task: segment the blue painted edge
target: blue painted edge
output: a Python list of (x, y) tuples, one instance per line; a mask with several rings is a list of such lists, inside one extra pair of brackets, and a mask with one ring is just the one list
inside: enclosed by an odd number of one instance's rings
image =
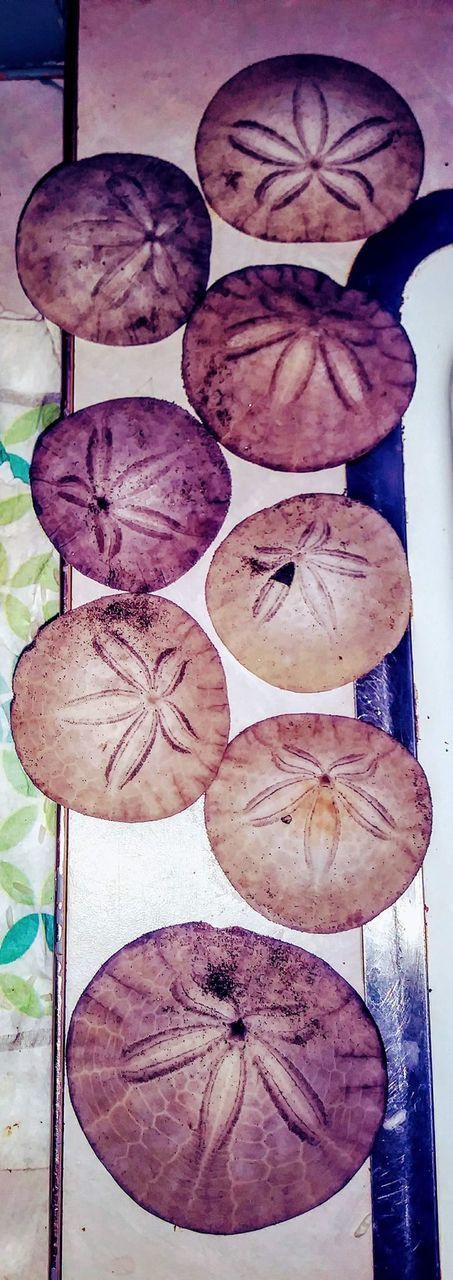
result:
[[(371, 1160), (374, 1269), (375, 1280), (440, 1280), (431, 1054), (422, 879), (420, 874), (398, 904), (364, 928), (365, 995), (368, 1006), (380, 1029), (386, 1050), (389, 1075), (389, 1102), (386, 1121), (378, 1136)], [(433, 252), (453, 243), (453, 190), (444, 190), (423, 197), (388, 228), (368, 240), (356, 258), (347, 284), (365, 290), (399, 318), (405, 286), (418, 265)], [(388, 732), (416, 755), (416, 722), (411, 639), (409, 630), (393, 654), (356, 684), (356, 716)], [(401, 425), (397, 425), (390, 435), (365, 457), (347, 465), (347, 493), (379, 511), (392, 525), (406, 547), (403, 436)]]

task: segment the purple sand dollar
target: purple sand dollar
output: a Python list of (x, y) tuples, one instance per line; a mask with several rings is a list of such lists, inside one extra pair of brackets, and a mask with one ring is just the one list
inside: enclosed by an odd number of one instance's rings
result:
[(203, 295), (208, 279), (211, 242), (211, 222), (200, 192), (188, 176), (174, 165), (155, 157), (125, 153), (105, 153), (56, 168), (34, 189), (20, 219), (16, 247), (18, 272), (24, 291), (39, 311), (63, 329), (79, 337), (104, 344), (124, 346), (156, 342), (179, 329)]
[(228, 510), (231, 488), (229, 469), (215, 440), (202, 424), (177, 405), (154, 399), (132, 397), (104, 402), (86, 408), (52, 425), (38, 440), (31, 465), (31, 485), (35, 511), (45, 531), (64, 559), (84, 574), (115, 589), (137, 592), (158, 590), (180, 577), (198, 561), (219, 531)]
[(323, 961), (295, 946), (237, 928), (216, 929), (203, 922), (167, 927), (133, 941), (107, 960), (83, 992), (72, 1016), (67, 1045), (68, 1079), (72, 1103), (84, 1132), (95, 1153), (122, 1188), (145, 1209), (178, 1226), (206, 1233), (229, 1234), (255, 1230), (296, 1216), (323, 1202), (345, 1185), (369, 1155), (386, 1107), (386, 1074), (384, 1052), (377, 1028), (358, 994)]
[(188, 399), (225, 448), (250, 461), (276, 469), (295, 471), (318, 470), (364, 454), (393, 429), (407, 408), (415, 387), (415, 358), (408, 337), (399, 322), (364, 291), (342, 287), (321, 272), (290, 265), (249, 267), (229, 274), (214, 283), (191, 318), (184, 335), (183, 374)]

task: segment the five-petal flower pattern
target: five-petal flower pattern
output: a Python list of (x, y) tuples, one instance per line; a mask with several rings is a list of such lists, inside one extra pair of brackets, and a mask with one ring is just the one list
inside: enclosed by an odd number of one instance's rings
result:
[(405, 412), (415, 385), (415, 359), (408, 337), (399, 322), (368, 293), (348, 286), (344, 288), (324, 273), (304, 267), (280, 264), (245, 268), (216, 281), (188, 325), (183, 346), (183, 374), (189, 400), (225, 446), (249, 460), (287, 470), (315, 470), (349, 460), (366, 451), (393, 428)]
[(198, 737), (188, 717), (174, 699), (174, 695), (184, 679), (189, 660), (182, 660), (176, 648), (170, 647), (160, 652), (153, 664), (149, 667), (136, 647), (113, 628), (108, 639), (93, 638), (93, 647), (96, 655), (118, 679), (118, 684), (70, 700), (61, 715), (63, 723), (83, 725), (126, 726), (114, 748), (109, 754), (105, 769), (106, 784), (113, 784), (120, 790), (135, 778), (147, 760), (159, 735), (172, 750), (178, 753), (189, 754)]
[[(302, 809), (304, 818), (304, 851), (307, 868), (314, 883), (321, 881), (333, 866), (342, 834), (342, 813), (344, 813), (372, 837), (381, 840), (389, 839), (395, 833), (396, 823), (392, 815), (376, 796), (367, 790), (367, 780), (373, 778), (378, 764), (377, 758), (360, 753), (344, 755), (325, 763), (307, 751), (283, 745), (281, 750), (272, 756), (277, 773), (275, 781), (246, 802), (244, 814), (254, 827), (268, 826), (280, 820), (285, 823), (290, 823), (294, 814)], [(284, 782), (279, 778), (283, 772)]]
[(87, 444), (85, 466), (86, 474), (64, 473), (55, 477), (55, 486), (57, 498), (83, 509), (91, 522), (99, 552), (106, 555), (110, 561), (121, 549), (124, 529), (158, 540), (171, 540), (184, 532), (181, 522), (150, 504), (149, 499), (154, 487), (170, 472), (178, 452), (164, 449), (161, 454), (157, 451), (127, 465), (117, 475), (112, 468), (114, 453), (112, 432), (108, 425), (100, 423), (93, 426)]
[(199, 1174), (204, 1173), (209, 1162), (225, 1144), (240, 1116), (248, 1074), (256, 1072), (266, 1092), (289, 1129), (303, 1140), (315, 1144), (328, 1135), (326, 1114), (322, 1099), (299, 1067), (292, 1062), (285, 1052), (285, 1034), (280, 1011), (274, 1007), (244, 1008), (231, 999), (219, 1001), (217, 1007), (203, 1003), (198, 992), (192, 996), (178, 979), (172, 984), (170, 994), (184, 1013), (190, 1013), (190, 1022), (178, 1018), (165, 1029), (139, 1039), (123, 1048), (118, 1068), (124, 1080), (133, 1084), (143, 1084), (174, 1073), (191, 1064), (206, 1058), (209, 1063), (209, 1074), (200, 1111), (198, 1135), (200, 1156)]
[(180, 275), (177, 256), (172, 249), (172, 239), (183, 226), (184, 218), (180, 211), (160, 207), (157, 201), (153, 203), (140, 180), (132, 175), (114, 173), (107, 180), (106, 187), (116, 207), (116, 212), (112, 217), (84, 218), (75, 220), (71, 225), (69, 247), (77, 250), (89, 243), (96, 262), (102, 264), (107, 254), (108, 260), (93, 289), (93, 299), (99, 295), (108, 307), (119, 308), (128, 300), (137, 276), (144, 272), (150, 273), (156, 288), (163, 293), (171, 289), (183, 306), (184, 292), (179, 299)]
[(237, 119), (228, 138), (233, 149), (249, 156), (267, 169), (267, 173), (257, 185), (254, 194), (258, 204), (267, 201), (271, 211), (283, 209), (307, 191), (312, 184), (319, 183), (325, 193), (347, 209), (360, 212), (365, 201), (373, 202), (376, 195), (373, 184), (360, 167), (367, 160), (390, 147), (399, 133), (397, 122), (385, 114), (371, 115), (337, 134), (333, 131), (326, 96), (319, 84), (314, 79), (296, 83), (291, 98), (292, 130), (287, 136), (257, 120)]

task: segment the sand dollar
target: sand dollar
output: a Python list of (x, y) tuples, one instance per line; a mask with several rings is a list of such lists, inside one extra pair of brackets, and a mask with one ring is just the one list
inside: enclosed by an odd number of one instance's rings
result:
[(393, 428), (406, 410), (415, 386), (415, 359), (408, 337), (395, 319), (364, 292), (342, 287), (320, 272), (299, 266), (253, 266), (227, 275), (214, 284), (192, 316), (184, 336), (183, 373), (188, 399), (224, 446), (246, 459), (273, 468), (295, 471), (315, 470), (351, 459), (369, 450)]
[(205, 111), (197, 136), (196, 155), (200, 180), (208, 201), (222, 218), (249, 235), (272, 241), (348, 241), (374, 234), (404, 211), (417, 194), (423, 171), (424, 149), (420, 130), (409, 106), (387, 82), (363, 66), (337, 58), (310, 54), (273, 57), (244, 68), (219, 89)]
[(217, 633), (231, 652), (249, 670), (275, 686), (302, 692), (322, 691), (348, 683), (372, 669), (398, 643), (407, 627), (410, 610), (410, 584), (404, 550), (395, 532), (379, 514), (360, 503), (331, 493), (295, 496), (256, 513), (238, 524), (216, 550), (206, 581), (207, 606)]
[(217, 776), (207, 794), (205, 805), (207, 830), (213, 850), (226, 875), (245, 900), (273, 921), (302, 930), (325, 933), (362, 925), (394, 902), (411, 883), (425, 855), (431, 832), (431, 802), (427, 779), (415, 758), (387, 734), (362, 721), (327, 715), (281, 715), (250, 726), (229, 743)]
[(16, 250), (19, 276), (24, 290), (37, 309), (62, 328), (82, 338), (111, 345), (129, 345), (156, 342), (179, 329), (203, 294), (208, 280), (211, 239), (210, 219), (201, 196), (191, 179), (178, 167), (155, 157), (123, 153), (105, 153), (56, 168), (34, 190), (19, 221)]
[(229, 471), (219, 447), (202, 425), (177, 405), (156, 399), (131, 397), (95, 404), (59, 421), (40, 436), (32, 459), (31, 482), (34, 507), (44, 529), (64, 559), (88, 576), (111, 587), (136, 592), (162, 588), (193, 566), (218, 532), (228, 509), (231, 487)]
[(61, 804), (96, 817), (126, 821), (142, 821), (165, 817), (183, 810), (204, 792), (217, 771), (228, 738), (229, 716), (224, 675), (218, 655), (202, 629), (184, 610), (163, 598), (123, 595), (105, 597), (66, 613), (42, 629), (18, 661), (13, 681), (12, 728), (16, 749), (25, 770), (42, 792)]
[(115, 1181), (144, 1208), (181, 1227), (203, 1232), (225, 1234), (253, 1230), (294, 1217), (329, 1198), (352, 1177), (369, 1153), (384, 1113), (386, 1090), (385, 1060), (378, 1031), (357, 993), (323, 961), (296, 947), (237, 928), (215, 929), (207, 924), (185, 924), (159, 930), (133, 941), (106, 961), (81, 995), (71, 1019), (67, 1050), (68, 1079), (72, 1103), (88, 1141)]

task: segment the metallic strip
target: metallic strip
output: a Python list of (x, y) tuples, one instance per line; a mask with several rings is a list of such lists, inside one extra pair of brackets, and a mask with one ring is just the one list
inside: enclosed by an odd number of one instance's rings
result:
[[(371, 1162), (374, 1265), (375, 1280), (439, 1280), (440, 1274), (427, 965), (422, 872), (410, 888), (393, 907), (363, 929), (366, 1001), (380, 1029), (386, 1049), (389, 1073), (389, 1103), (385, 1122), (376, 1142)], [(368, 240), (354, 263), (348, 284), (369, 291), (387, 309), (399, 317), (406, 284), (418, 264), (432, 253), (453, 242), (453, 190), (435, 192), (418, 201), (388, 229)], [(409, 630), (396, 651), (356, 684), (356, 715), (391, 734), (416, 755), (416, 723), (411, 640)], [(392, 524), (406, 547), (403, 442), (400, 425), (367, 456), (347, 466), (348, 495), (375, 508)]]
[[(49, 1248), (48, 1271), (49, 1280), (62, 1280), (62, 1232), (64, 1093), (65, 1072), (64, 1067), (66, 996), (66, 937), (68, 842), (68, 811), (58, 806), (57, 813), (55, 910), (55, 938), (52, 1043), (52, 1118), (49, 1201)], [(63, 123), (63, 163), (70, 163), (77, 158), (77, 96), (79, 0), (67, 0), (66, 24)], [(61, 397), (62, 414), (66, 416), (74, 410), (74, 336), (62, 332)], [(72, 586), (71, 568), (60, 561), (60, 613), (71, 608)]]

